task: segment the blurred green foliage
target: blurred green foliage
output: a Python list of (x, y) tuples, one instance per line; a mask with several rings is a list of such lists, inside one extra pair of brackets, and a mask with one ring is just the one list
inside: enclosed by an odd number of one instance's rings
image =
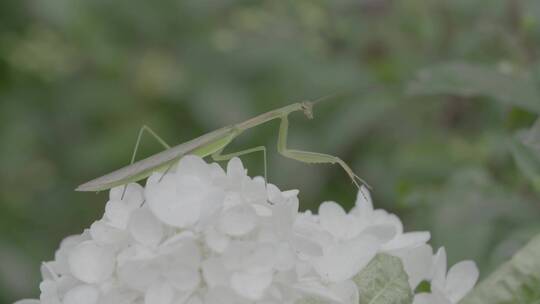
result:
[[(452, 263), (459, 259), (476, 259), (485, 276), (540, 230), (540, 150), (521, 141), (515, 132), (533, 125), (539, 110), (540, 1), (534, 0), (487, 0), (401, 1), (393, 0), (283, 1), (200, 0), (124, 1), (29, 0), (0, 2), (0, 304), (38, 295), (39, 262), (51, 259), (62, 237), (80, 232), (102, 213), (107, 194), (74, 193), (76, 185), (127, 164), (140, 126), (148, 124), (171, 144), (180, 143), (212, 130), (292, 102), (336, 92), (348, 92), (315, 108), (316, 120), (306, 121), (300, 114), (291, 118), (290, 146), (340, 155), (373, 186), (376, 204), (399, 214), (408, 229), (432, 230), (434, 246), (446, 245)], [(315, 209), (322, 200), (335, 200), (350, 208), (357, 193), (339, 167), (301, 165), (269, 152), (269, 179), (282, 188), (300, 188), (303, 208)], [(276, 122), (249, 132), (235, 142), (231, 150), (263, 144), (274, 152), (277, 135)], [(256, 155), (242, 157), (253, 176), (263, 173), (261, 157)], [(159, 151), (159, 144), (147, 139), (142, 146), (141, 157)]]

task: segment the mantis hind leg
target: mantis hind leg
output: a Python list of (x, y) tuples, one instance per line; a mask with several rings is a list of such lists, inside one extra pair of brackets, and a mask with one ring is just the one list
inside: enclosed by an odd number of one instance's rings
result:
[(261, 152), (263, 153), (264, 168), (264, 172), (265, 182), (267, 182), (267, 160), (266, 147), (264, 146), (258, 146), (256, 147), (236, 152), (224, 154), (222, 154), (224, 148), (217, 151), (212, 154), (211, 155), (212, 159), (216, 161), (225, 161), (233, 158), (252, 153)]
[(290, 149), (287, 147), (288, 127), (288, 119), (286, 115), (281, 118), (277, 148), (279, 153), (285, 157), (306, 163), (315, 164), (325, 163), (334, 164), (339, 164), (347, 174), (355, 185), (360, 189), (362, 184), (369, 188), (369, 185), (362, 179), (356, 175), (353, 171), (343, 160), (338, 157), (321, 153), (298, 150)]
[[(131, 159), (130, 164), (134, 164), (140, 145), (140, 143), (145, 132), (152, 136), (155, 140), (159, 142), (165, 149), (169, 149), (170, 147), (161, 137), (148, 126), (147, 125), (143, 125), (140, 129), (138, 133), (137, 139), (135, 145), (132, 155)], [(127, 183), (124, 187), (121, 198), (123, 199), (124, 196), (127, 189)]]

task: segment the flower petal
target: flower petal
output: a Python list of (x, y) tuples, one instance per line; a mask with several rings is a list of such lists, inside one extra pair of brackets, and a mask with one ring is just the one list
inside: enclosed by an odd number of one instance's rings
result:
[(133, 212), (128, 224), (128, 229), (132, 237), (138, 242), (144, 245), (151, 246), (153, 247), (158, 245), (163, 238), (164, 232), (164, 228), (162, 224), (154, 215), (149, 209), (145, 208), (139, 208)]
[(432, 294), (428, 293), (419, 293), (421, 294), (416, 294), (414, 298), (413, 304), (438, 304), (435, 297)]
[(398, 233), (397, 229), (395, 225), (384, 223), (383, 224), (379, 224), (371, 225), (365, 228), (362, 232), (363, 233), (369, 234), (375, 237), (379, 242), (383, 244), (388, 242), (392, 240), (397, 234)]
[(99, 302), (101, 304), (131, 304), (139, 297), (139, 293), (128, 289), (118, 288), (105, 293), (100, 299)]
[(295, 266), (296, 258), (295, 252), (293, 250), (287, 243), (281, 243), (276, 246), (275, 261), (275, 269), (280, 271), (284, 271), (291, 270)]
[(230, 242), (230, 241), (229, 237), (219, 232), (213, 227), (210, 227), (205, 230), (205, 242), (208, 247), (212, 250), (218, 253), (223, 253), (227, 248)]
[(209, 289), (204, 298), (204, 303), (207, 304), (245, 304), (246, 301), (241, 299), (238, 295), (236, 295), (234, 291), (229, 288), (218, 286), (219, 287)]
[(150, 209), (158, 219), (167, 224), (175, 227), (182, 228), (192, 225), (197, 222), (200, 216), (202, 202), (208, 189), (204, 185), (198, 178), (190, 177), (183, 177), (180, 184), (172, 178), (165, 178), (159, 182), (147, 186), (146, 191), (146, 196)]
[(115, 187), (110, 190), (109, 195), (109, 200), (114, 201), (121, 201), (132, 209), (139, 207), (142, 203), (144, 199), (143, 194), (143, 190), (142, 186), (137, 183), (128, 183), (130, 184)]
[(42, 277), (43, 280), (46, 281), (48, 280), (55, 281), (59, 278), (58, 274), (55, 272), (50, 264), (52, 263), (50, 262), (43, 262), (41, 265), (40, 270)]
[(479, 272), (477, 267), (475, 263), (471, 261), (463, 261), (456, 264), (448, 271), (445, 291), (452, 301), (456, 303), (464, 297), (474, 286), (479, 276)]
[(330, 290), (331, 290), (341, 299), (340, 303), (347, 304), (359, 304), (359, 291), (357, 286), (352, 280), (347, 280), (330, 286)]
[(223, 213), (220, 219), (219, 223), (219, 227), (222, 232), (231, 236), (241, 236), (246, 234), (252, 231), (256, 227), (257, 223), (257, 216), (254, 209), (249, 205), (241, 205), (231, 208)]
[(263, 296), (265, 291), (270, 285), (272, 281), (273, 276), (271, 272), (252, 274), (254, 273), (246, 273), (238, 272), (232, 274), (231, 281), (231, 286), (235, 292), (242, 296), (251, 300), (260, 300)]
[(298, 201), (284, 201), (279, 203), (275, 203), (272, 209), (272, 220), (273, 228), (277, 236), (282, 239), (286, 239), (290, 237), (292, 233), (294, 223), (298, 213), (298, 208), (299, 206)]
[(211, 288), (218, 286), (227, 286), (230, 278), (230, 275), (224, 266), (221, 260), (217, 258), (210, 258), (202, 263), (202, 271), (204, 279), (207, 285)]
[(329, 232), (334, 236), (340, 238), (346, 235), (349, 228), (345, 220), (346, 214), (343, 208), (338, 204), (334, 202), (323, 202), (319, 207), (318, 212), (320, 220), (321, 225), (325, 230)]
[(111, 225), (117, 228), (121, 229), (125, 229), (132, 209), (122, 201), (118, 200), (111, 200), (106, 203), (105, 210), (105, 216), (109, 221)]
[(368, 189), (363, 185), (362, 185), (358, 193), (357, 194), (354, 211), (359, 215), (362, 216), (367, 216), (374, 211), (371, 195)]
[(425, 245), (415, 248), (407, 248), (391, 252), (391, 254), (400, 258), (402, 262), (409, 279), (409, 284), (412, 290), (416, 288), (421, 281), (429, 279), (430, 272), (431, 268), (431, 260), (433, 255), (433, 251), (430, 245)]
[(63, 300), (63, 304), (94, 304), (98, 302), (99, 296), (99, 290), (95, 287), (91, 285), (80, 285), (68, 291), (64, 296)]
[(227, 176), (232, 180), (239, 181), (240, 183), (243, 179), (243, 178), (247, 176), (247, 172), (243, 165), (241, 161), (238, 157), (234, 157), (228, 162), (227, 167)]
[(120, 282), (131, 289), (140, 291), (144, 291), (154, 282), (159, 278), (161, 270), (156, 267), (156, 265), (151, 263), (147, 261), (128, 261), (119, 266), (117, 275)]
[(378, 248), (378, 243), (373, 237), (367, 236), (363, 236), (347, 242), (334, 245), (324, 249), (324, 254), (322, 257), (314, 259), (314, 267), (318, 274), (327, 282), (337, 282), (347, 280), (354, 276), (370, 262), (377, 252)]
[(324, 285), (319, 282), (312, 280), (304, 280), (294, 285), (293, 288), (298, 291), (305, 295), (309, 298), (313, 298), (318, 300), (327, 301), (330, 303), (341, 303), (342, 299), (341, 297), (328, 287)]
[[(190, 298), (185, 303), (186, 304), (203, 304), (203, 302), (198, 296), (194, 296)], [(174, 304), (183, 304), (183, 303), (179, 303), (175, 302)]]
[(200, 273), (198, 268), (198, 264), (194, 265), (184, 265), (181, 263), (175, 265), (171, 265), (166, 268), (168, 268), (163, 274), (164, 277), (166, 277), (173, 287), (180, 291), (186, 292), (195, 290), (199, 285), (201, 280)]
[(87, 283), (94, 283), (101, 282), (109, 278), (113, 273), (115, 265), (115, 257), (112, 250), (94, 241), (85, 241), (76, 246), (70, 254), (68, 259), (71, 272), (78, 279)]
[(111, 225), (107, 222), (103, 220), (101, 220), (93, 223), (90, 228), (90, 234), (92, 237), (92, 239), (104, 244), (120, 245), (126, 241), (128, 234), (123, 230), (115, 227)]
[(432, 285), (436, 285), (440, 289), (444, 290), (446, 283), (447, 259), (445, 248), (441, 247), (437, 252), (433, 259), (433, 264), (431, 274), (432, 281)]
[(170, 304), (173, 300), (175, 292), (173, 288), (170, 284), (161, 281), (157, 281), (149, 287), (145, 294), (144, 303), (147, 304)]
[(194, 176), (205, 180), (209, 180), (211, 176), (212, 170), (210, 166), (200, 157), (195, 155), (187, 155), (182, 157), (179, 162), (176, 168), (176, 172), (179, 177), (184, 176)]
[(381, 250), (385, 251), (389, 251), (402, 249), (407, 248), (415, 248), (424, 245), (429, 240), (431, 236), (429, 232), (425, 232), (421, 231), (422, 232), (411, 232), (399, 235), (395, 238), (387, 243), (382, 245)]

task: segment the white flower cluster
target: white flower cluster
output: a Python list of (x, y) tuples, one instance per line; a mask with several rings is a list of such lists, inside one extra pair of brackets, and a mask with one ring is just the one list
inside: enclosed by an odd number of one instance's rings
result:
[(379, 252), (401, 258), (412, 291), (424, 280), (431, 281), (431, 293), (416, 294), (415, 304), (438, 303), (457, 303), (474, 285), (479, 275), (473, 262), (461, 262), (446, 272), (446, 254), (442, 248), (435, 255), (427, 242), (431, 235), (427, 232), (404, 232), (400, 218), (383, 210), (374, 210), (368, 191), (364, 188), (360, 191), (354, 208), (348, 214), (336, 202), (324, 202), (316, 214), (299, 211), (298, 190), (282, 191), (262, 178), (250, 178), (238, 157), (228, 163), (226, 173), (218, 164), (208, 164), (198, 157), (186, 156), (168, 174), (156, 173), (149, 178), (144, 189), (136, 183), (112, 189), (103, 218), (81, 234), (65, 238), (55, 256), (54, 261), (44, 263), (42, 269), (41, 295), (39, 300), (21, 300), (17, 304), (268, 304), (323, 303), (358, 304), (359, 290), (353, 279)]

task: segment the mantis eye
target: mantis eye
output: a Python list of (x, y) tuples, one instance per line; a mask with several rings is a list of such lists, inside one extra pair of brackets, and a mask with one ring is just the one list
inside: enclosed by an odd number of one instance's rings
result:
[(304, 113), (309, 119), (313, 119), (314, 115), (313, 114), (313, 103), (309, 101), (305, 101), (301, 103), (301, 108)]

